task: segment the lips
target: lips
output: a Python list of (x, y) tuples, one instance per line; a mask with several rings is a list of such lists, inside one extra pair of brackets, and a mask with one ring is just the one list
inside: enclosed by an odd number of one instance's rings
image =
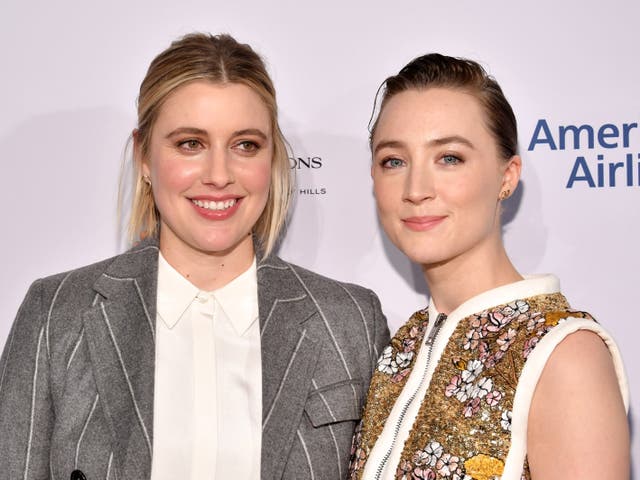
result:
[(426, 231), (436, 227), (447, 217), (445, 216), (416, 216), (412, 217), (408, 217), (401, 219), (404, 225), (411, 230), (416, 231)]
[(220, 201), (210, 201), (206, 200), (190, 199), (196, 206), (210, 210), (216, 211), (220, 211), (225, 210), (232, 207), (236, 204), (237, 200), (236, 198)]
[(242, 202), (243, 197), (232, 196), (228, 196), (224, 198), (196, 197), (189, 199), (195, 210), (199, 215), (209, 220), (225, 220), (233, 216), (238, 209)]

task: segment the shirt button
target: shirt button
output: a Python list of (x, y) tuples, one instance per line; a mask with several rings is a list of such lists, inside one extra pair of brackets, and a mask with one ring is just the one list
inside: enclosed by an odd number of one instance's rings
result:
[(205, 293), (201, 292), (199, 292), (196, 296), (197, 300), (202, 304), (206, 303), (208, 301), (208, 297)]
[(86, 476), (84, 474), (81, 470), (73, 470), (70, 476), (70, 480), (86, 480)]

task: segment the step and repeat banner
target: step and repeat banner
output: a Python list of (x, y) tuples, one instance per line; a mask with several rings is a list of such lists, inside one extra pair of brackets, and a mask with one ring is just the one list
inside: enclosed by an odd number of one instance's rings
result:
[[(127, 249), (116, 209), (118, 180), (135, 117), (136, 92), (151, 59), (177, 37), (191, 31), (228, 32), (263, 55), (277, 87), (282, 126), (292, 148), (290, 163), (297, 177), (295, 206), (280, 253), (284, 258), (324, 274), (372, 288), (378, 293), (393, 332), (429, 298), (420, 270), (408, 262), (385, 238), (376, 217), (371, 183), (367, 130), (376, 91), (382, 80), (416, 56), (432, 51), (479, 60), (498, 80), (517, 114), (523, 168), (522, 183), (505, 207), (503, 236), (512, 260), (522, 273), (556, 273), (573, 308), (591, 312), (617, 339), (628, 371), (632, 400), (633, 451), (640, 452), (640, 352), (637, 346), (640, 330), (636, 300), (640, 267), (640, 73), (637, 25), (640, 13), (639, 2), (470, 2), (339, 2), (237, 1), (233, 2), (146, 0), (135, 2), (22, 2), (7, 0), (0, 7), (0, 56), (3, 65), (0, 80), (0, 154), (2, 158), (0, 280), (0, 341), (3, 345), (20, 302), (34, 279), (102, 259)], [(635, 478), (640, 479), (640, 459), (635, 458)]]

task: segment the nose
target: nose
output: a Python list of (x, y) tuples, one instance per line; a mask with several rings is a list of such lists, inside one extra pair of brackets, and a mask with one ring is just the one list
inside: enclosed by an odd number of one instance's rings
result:
[(234, 182), (234, 177), (231, 162), (232, 160), (228, 152), (221, 148), (221, 149), (211, 149), (204, 160), (201, 179), (202, 178), (202, 183), (214, 186), (218, 188), (222, 188)]
[(433, 176), (424, 165), (421, 165), (414, 162), (409, 165), (407, 174), (405, 178), (405, 182), (403, 196), (403, 201), (411, 203), (418, 204), (435, 196)]

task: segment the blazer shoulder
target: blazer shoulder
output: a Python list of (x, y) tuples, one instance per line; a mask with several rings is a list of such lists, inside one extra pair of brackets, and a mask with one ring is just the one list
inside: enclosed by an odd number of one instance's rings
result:
[(86, 291), (93, 292), (93, 287), (96, 281), (104, 274), (126, 270), (129, 265), (137, 263), (147, 263), (150, 268), (147, 256), (157, 254), (158, 249), (154, 242), (141, 242), (141, 243), (124, 252), (96, 262), (73, 269), (37, 279), (31, 287), (40, 286), (45, 301), (49, 298), (60, 295), (63, 291), (76, 294)]
[(317, 300), (323, 300), (327, 302), (335, 302), (344, 297), (349, 298), (356, 303), (371, 304), (370, 302), (379, 303), (377, 296), (372, 290), (357, 284), (342, 281), (331, 278), (295, 264), (286, 261), (276, 257), (271, 263), (279, 268), (289, 270), (310, 294), (314, 296)]

